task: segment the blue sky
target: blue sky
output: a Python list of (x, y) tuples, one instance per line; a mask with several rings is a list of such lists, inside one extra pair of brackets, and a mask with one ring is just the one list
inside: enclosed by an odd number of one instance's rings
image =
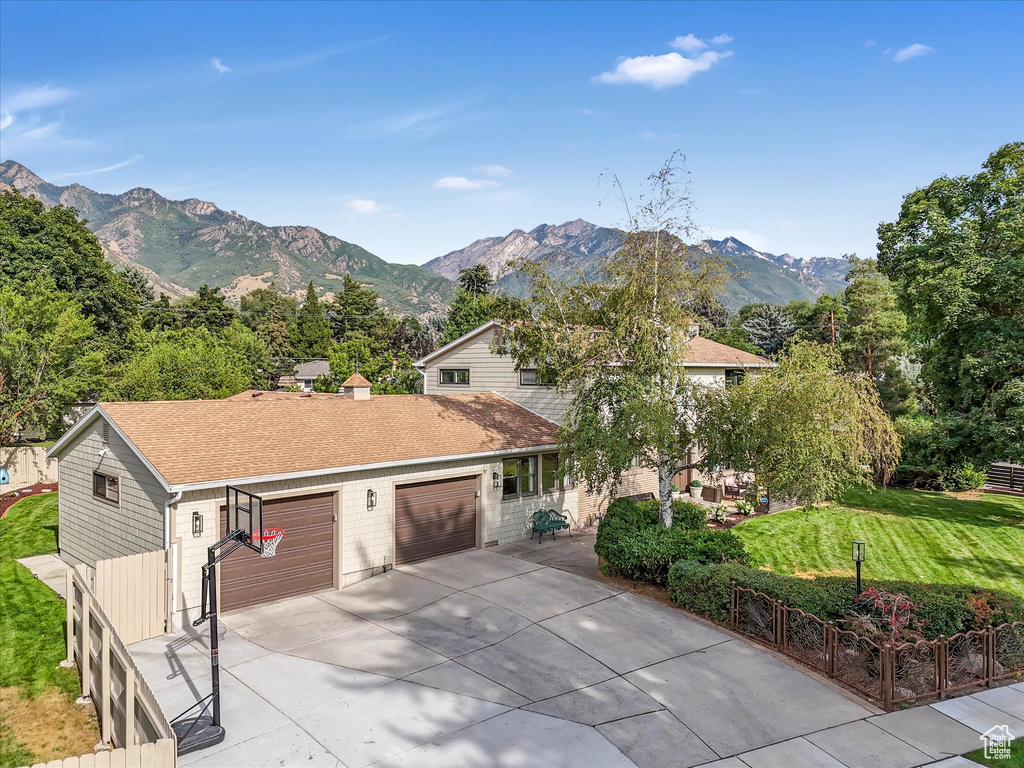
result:
[(612, 169), (632, 187), (677, 148), (686, 154), (698, 223), (710, 237), (734, 235), (756, 247), (801, 256), (874, 255), (877, 223), (895, 218), (902, 195), (942, 174), (973, 173), (996, 147), (1024, 135), (1024, 3), (536, 3), (532, 4), (150, 3), (34, 3), (5, 1), (0, 8), (0, 158), (17, 160), (56, 184), (78, 183), (109, 193), (144, 185), (172, 198), (200, 197), (268, 224), (310, 224), (367, 248), (391, 262), (420, 263), (483, 237), (581, 217), (605, 226), (621, 223), (622, 212), (598, 182), (602, 170)]

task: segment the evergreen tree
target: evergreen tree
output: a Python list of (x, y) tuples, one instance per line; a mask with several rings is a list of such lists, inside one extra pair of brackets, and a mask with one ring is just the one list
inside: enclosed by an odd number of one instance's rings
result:
[(300, 309), (291, 345), (295, 357), (316, 358), (327, 358), (331, 350), (331, 328), (325, 316), (324, 309), (317, 296), (311, 280), (307, 289), (305, 300)]
[(468, 293), (474, 296), (481, 296), (490, 293), (492, 287), (495, 281), (486, 265), (482, 264), (477, 264), (473, 266), (459, 270), (458, 282), (461, 288)]
[(450, 307), (440, 342), (442, 346), (449, 343), (494, 318), (497, 305), (496, 299), (491, 293), (474, 294), (460, 286), (456, 290), (456, 294)]
[(749, 318), (742, 323), (742, 327), (749, 335), (751, 343), (764, 350), (770, 357), (779, 353), (786, 342), (797, 328), (786, 308), (773, 305), (763, 304), (755, 307), (751, 312)]

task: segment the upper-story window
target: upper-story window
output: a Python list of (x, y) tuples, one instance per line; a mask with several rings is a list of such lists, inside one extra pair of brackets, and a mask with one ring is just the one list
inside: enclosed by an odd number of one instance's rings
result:
[(108, 501), (115, 503), (119, 503), (119, 478), (99, 472), (93, 472), (93, 495)]
[(554, 385), (554, 382), (537, 371), (537, 369), (529, 368), (520, 370), (520, 384), (524, 386), (542, 386), (549, 387)]
[(727, 386), (734, 386), (740, 384), (743, 380), (745, 376), (745, 371), (742, 369), (727, 369), (725, 372), (725, 382)]
[(469, 385), (470, 381), (469, 373), (469, 369), (445, 369), (443, 368), (439, 370), (439, 384), (446, 385)]

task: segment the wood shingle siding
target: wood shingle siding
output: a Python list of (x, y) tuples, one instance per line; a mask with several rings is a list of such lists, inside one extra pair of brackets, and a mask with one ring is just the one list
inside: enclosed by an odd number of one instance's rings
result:
[[(97, 418), (82, 432), (72, 446), (65, 448), (58, 461), (59, 492), (59, 544), (62, 557), (69, 562), (94, 565), (96, 561), (163, 549), (163, 506), (169, 496), (158, 481), (114, 430), (108, 430), (108, 444), (103, 443), (103, 418)], [(93, 473), (97, 471), (119, 478), (119, 501), (115, 503), (93, 496)], [(108, 449), (104, 456), (99, 455), (103, 448)]]

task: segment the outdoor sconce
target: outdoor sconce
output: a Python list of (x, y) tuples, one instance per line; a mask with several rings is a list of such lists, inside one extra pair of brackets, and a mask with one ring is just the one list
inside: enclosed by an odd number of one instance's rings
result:
[(492, 473), (493, 488), (498, 489), (502, 487), (502, 482), (501, 475), (497, 472)]
[(861, 563), (865, 561), (866, 545), (864, 542), (854, 541), (852, 545), (852, 559), (856, 565), (856, 582), (858, 595), (861, 594)]
[(371, 510), (375, 508), (377, 499), (377, 494), (371, 489), (367, 489), (367, 498), (366, 502), (367, 506), (367, 510)]
[(194, 511), (192, 517), (192, 531), (193, 537), (200, 537), (203, 532), (203, 518), (201, 512), (197, 511)]

